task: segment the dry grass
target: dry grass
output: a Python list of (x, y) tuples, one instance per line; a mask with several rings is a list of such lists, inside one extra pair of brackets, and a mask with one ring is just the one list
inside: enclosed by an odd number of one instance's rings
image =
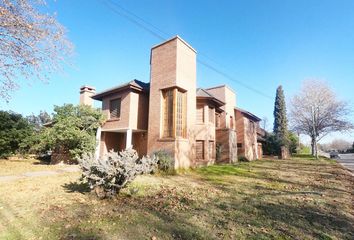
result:
[(40, 171), (56, 170), (61, 169), (67, 167), (67, 165), (47, 165), (49, 164), (36, 159), (24, 159), (10, 160), (0, 159), (0, 176), (6, 176), (17, 175), (25, 173), (25, 172)]
[(235, 166), (228, 165), (204, 167), (177, 176), (141, 176), (129, 188), (124, 190), (117, 199), (100, 201), (88, 192), (87, 186), (78, 183), (79, 173), (69, 173), (48, 177), (29, 178), (0, 184), (0, 239), (175, 239), (354, 239), (353, 179), (338, 165), (330, 161), (324, 160), (317, 161), (300, 159), (286, 160), (265, 160), (239, 164)]

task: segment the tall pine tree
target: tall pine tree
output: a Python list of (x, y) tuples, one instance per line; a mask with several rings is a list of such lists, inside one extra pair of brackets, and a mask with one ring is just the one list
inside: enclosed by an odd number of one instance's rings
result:
[(288, 140), (288, 130), (287, 125), (288, 125), (286, 113), (286, 105), (285, 101), (284, 92), (282, 86), (280, 85), (277, 89), (276, 94), (274, 110), (273, 115), (274, 113), (274, 124), (273, 131), (279, 142), (281, 146), (288, 146), (289, 141)]

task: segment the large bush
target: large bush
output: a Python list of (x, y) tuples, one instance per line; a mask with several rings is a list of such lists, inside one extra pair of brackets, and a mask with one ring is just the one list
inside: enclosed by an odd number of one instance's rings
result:
[(135, 179), (137, 175), (153, 172), (157, 167), (157, 163), (158, 159), (155, 155), (151, 158), (147, 156), (140, 159), (136, 151), (132, 149), (128, 149), (119, 153), (111, 151), (102, 158), (97, 159), (90, 154), (84, 154), (82, 158), (78, 161), (83, 172), (82, 175), (82, 180), (88, 183), (91, 189), (96, 192), (97, 196), (101, 198), (113, 197), (123, 188)]
[(95, 136), (97, 128), (101, 125), (104, 119), (100, 110), (84, 105), (75, 106), (71, 104), (66, 104), (62, 106), (55, 106), (51, 125), (47, 127), (41, 132), (39, 141), (33, 148), (40, 152), (44, 152), (50, 149), (54, 151), (61, 149), (69, 152), (72, 159), (78, 159), (85, 153), (90, 153), (94, 151), (96, 144)]
[(32, 125), (20, 114), (14, 113), (15, 112), (0, 111), (0, 157), (6, 157), (12, 154), (18, 153), (22, 146), (28, 146), (26, 143), (30, 137), (34, 135), (34, 129)]

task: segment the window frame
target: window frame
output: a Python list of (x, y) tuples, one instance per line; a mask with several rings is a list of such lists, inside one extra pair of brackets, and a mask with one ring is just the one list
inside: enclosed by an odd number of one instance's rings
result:
[[(112, 120), (120, 120), (121, 116), (121, 108), (122, 98), (120, 97), (116, 98), (114, 98), (109, 100), (109, 119)], [(119, 104), (117, 105), (117, 109), (119, 109), (119, 111), (117, 111), (117, 116), (113, 117), (112, 116), (112, 102), (114, 101), (119, 101)]]
[(186, 139), (187, 137), (187, 92), (181, 89), (175, 87), (173, 88), (161, 89), (162, 95), (162, 128), (161, 137), (169, 139), (182, 138)]
[[(204, 142), (206, 141), (202, 140), (196, 140), (196, 148), (195, 146), (196, 152), (196, 159), (199, 160), (204, 160), (205, 158), (205, 149)], [(198, 154), (198, 144), (201, 144), (201, 156), (199, 155)]]

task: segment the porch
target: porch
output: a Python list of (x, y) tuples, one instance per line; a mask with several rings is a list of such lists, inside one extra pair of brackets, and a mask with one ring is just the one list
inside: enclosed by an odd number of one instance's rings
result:
[(100, 157), (104, 155), (108, 152), (112, 150), (116, 152), (121, 151), (125, 149), (131, 148), (135, 149), (138, 153), (140, 158), (141, 157), (147, 154), (147, 139), (146, 130), (132, 129), (99, 129), (97, 132), (96, 139), (99, 144), (96, 149), (96, 153), (95, 155)]

